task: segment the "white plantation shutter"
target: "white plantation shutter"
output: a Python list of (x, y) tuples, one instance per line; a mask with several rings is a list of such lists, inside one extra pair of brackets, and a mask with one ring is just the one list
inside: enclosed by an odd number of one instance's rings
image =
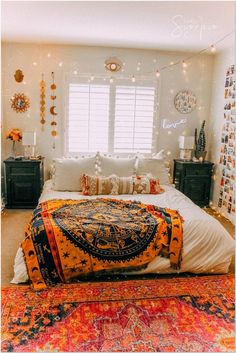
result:
[(156, 88), (154, 82), (139, 82), (131, 83), (121, 79), (117, 79), (111, 84), (97, 79), (98, 83), (94, 81), (89, 83), (81, 79), (80, 82), (69, 83), (67, 111), (66, 140), (66, 154), (73, 155), (81, 153), (88, 153), (100, 151), (104, 153), (130, 154), (138, 151), (142, 153), (150, 154), (155, 151), (153, 150), (154, 142), (154, 128), (156, 116), (155, 110), (156, 100)]
[(136, 152), (151, 153), (152, 151), (153, 135), (154, 115), (155, 87), (123, 86), (116, 86), (115, 118), (114, 147), (114, 153), (132, 153)]
[(95, 152), (99, 151), (103, 152), (107, 152), (108, 148), (109, 124), (109, 91), (110, 89), (109, 85), (89, 84), (70, 84), (69, 89), (68, 135), (68, 152)]

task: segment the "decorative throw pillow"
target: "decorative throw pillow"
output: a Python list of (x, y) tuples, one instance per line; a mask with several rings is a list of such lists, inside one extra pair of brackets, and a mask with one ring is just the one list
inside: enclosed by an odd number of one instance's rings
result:
[(136, 194), (159, 194), (164, 192), (165, 190), (160, 186), (159, 179), (150, 177), (146, 175), (142, 176), (134, 176), (133, 178), (134, 182), (133, 183), (134, 189), (133, 193)]
[(133, 177), (131, 176), (129, 177), (119, 177), (119, 184), (118, 193), (121, 194), (133, 194)]
[(84, 174), (80, 177), (80, 181), (82, 188), (82, 193), (87, 196), (90, 195), (105, 195), (114, 194), (112, 195), (118, 194), (119, 179), (116, 175), (112, 175), (108, 177), (100, 176), (92, 176)]

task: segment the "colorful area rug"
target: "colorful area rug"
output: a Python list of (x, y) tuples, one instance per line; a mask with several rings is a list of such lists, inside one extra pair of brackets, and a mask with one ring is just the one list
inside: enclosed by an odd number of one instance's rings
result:
[(2, 342), (1, 351), (30, 352), (75, 352), (104, 351), (108, 352), (125, 351), (149, 352), (153, 351), (170, 352), (174, 351), (191, 352), (205, 352), (234, 351), (234, 275), (219, 275), (217, 276), (204, 276), (184, 278), (165, 278), (148, 280), (133, 280), (114, 282), (96, 282), (62, 285), (39, 292), (34, 292), (27, 286), (14, 286), (2, 289)]

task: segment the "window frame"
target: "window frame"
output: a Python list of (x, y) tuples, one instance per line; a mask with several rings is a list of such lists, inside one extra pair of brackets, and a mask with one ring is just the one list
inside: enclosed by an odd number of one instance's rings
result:
[[(147, 157), (157, 152), (157, 133), (159, 129), (159, 98), (160, 94), (159, 87), (160, 85), (158, 80), (151, 77), (146, 77), (136, 78), (136, 82), (131, 82), (130, 77), (114, 77), (114, 82), (112, 83), (109, 82), (109, 77), (105, 76), (96, 76), (92, 83), (90, 79), (91, 75), (87, 74), (85, 75), (72, 75), (67, 79), (65, 83), (66, 87), (65, 98), (65, 105), (64, 134), (64, 156), (69, 157), (74, 157), (89, 156), (93, 155), (98, 152), (99, 152), (105, 155), (114, 156), (119, 156), (124, 157), (133, 156), (139, 153)], [(101, 85), (102, 83), (111, 85), (109, 103), (112, 97), (113, 104), (109, 104), (109, 124), (108, 131), (109, 129), (108, 140), (108, 151), (104, 153), (100, 151), (92, 152), (69, 152), (68, 124), (69, 116), (69, 92), (70, 84), (96, 84)], [(137, 86), (139, 87), (143, 86), (150, 87), (154, 87), (155, 92), (154, 97), (154, 107), (153, 128), (152, 149), (150, 153), (137, 152), (132, 152), (114, 153), (114, 135), (115, 115), (116, 91), (113, 87), (117, 85)]]

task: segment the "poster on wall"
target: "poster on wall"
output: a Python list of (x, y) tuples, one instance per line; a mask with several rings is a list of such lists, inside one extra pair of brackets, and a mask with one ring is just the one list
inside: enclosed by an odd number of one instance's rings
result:
[(218, 203), (218, 207), (225, 211), (229, 214), (235, 214), (235, 146), (236, 120), (235, 93), (236, 95), (235, 86), (235, 66), (231, 65), (227, 70), (224, 91), (224, 97), (225, 101), (224, 106), (224, 122), (222, 128), (221, 139), (220, 160), (219, 162), (222, 167), (222, 172), (220, 182), (220, 194)]

